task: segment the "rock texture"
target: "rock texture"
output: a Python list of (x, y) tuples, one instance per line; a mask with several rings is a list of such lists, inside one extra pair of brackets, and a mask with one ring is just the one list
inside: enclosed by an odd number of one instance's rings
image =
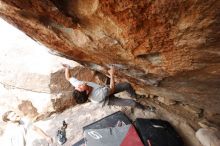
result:
[(220, 1), (216, 0), (201, 1), (191, 0), (181, 0), (177, 1), (171, 0), (117, 0), (119, 1), (109, 0), (102, 1), (96, 0), (67, 0), (63, 1), (57, 0), (29, 0), (25, 1), (17, 0), (0, 0), (0, 16), (10, 23), (14, 25), (36, 40), (51, 48), (55, 54), (74, 60), (86, 66), (104, 73), (109, 66), (114, 65), (117, 70), (117, 75), (119, 78), (129, 80), (136, 88), (139, 92), (177, 100), (197, 107), (203, 109), (206, 116), (210, 118), (220, 114), (219, 103), (220, 105), (220, 54), (219, 45), (220, 15), (219, 11), (220, 5)]
[[(26, 116), (33, 117), (44, 115), (48, 116), (52, 112), (61, 111), (71, 106), (75, 105), (75, 101), (72, 98), (72, 94), (73, 88), (68, 81), (64, 78), (64, 70), (60, 63), (65, 63), (71, 65), (73, 68), (71, 72), (80, 79), (85, 78), (82, 79), (89, 81), (95, 81), (100, 84), (105, 84), (107, 78), (101, 74), (90, 70), (81, 66), (77, 63), (58, 56), (51, 55), (48, 51), (46, 47), (40, 45), (28, 37), (23, 33), (0, 19), (1, 26), (0, 29), (1, 34), (0, 37), (1, 42), (0, 55), (0, 115), (8, 110), (13, 110), (21, 113)], [(8, 31), (10, 31), (10, 35), (8, 35)], [(0, 125), (4, 125), (0, 121)]]
[[(73, 66), (74, 62), (63, 58), (52, 55), (45, 50), (46, 48), (38, 44), (14, 28), (11, 28), (10, 33), (11, 31), (12, 36), (8, 36), (6, 32), (4, 37), (0, 36), (2, 41), (1, 45), (0, 54), (0, 112), (1, 114), (7, 110), (11, 110), (20, 111), (25, 115), (32, 117), (60, 110), (68, 105), (62, 104), (59, 109), (55, 108), (60, 103), (55, 103), (50, 99), (61, 99), (59, 95), (64, 94), (67, 96), (61, 101), (65, 102), (65, 100), (71, 98), (71, 92), (72, 88), (69, 83), (65, 80), (63, 71), (58, 77), (54, 75), (57, 72), (61, 72), (62, 68), (61, 63), (69, 63)], [(56, 88), (56, 92), (52, 91), (54, 86), (58, 86), (58, 82), (52, 82), (55, 76), (60, 85), (64, 85), (65, 89), (61, 88)], [(0, 31), (4, 33), (4, 29), (7, 30), (10, 28), (8, 24), (1, 25)], [(68, 102), (71, 107), (74, 103), (72, 102)], [(76, 66), (80, 64), (75, 63)]]

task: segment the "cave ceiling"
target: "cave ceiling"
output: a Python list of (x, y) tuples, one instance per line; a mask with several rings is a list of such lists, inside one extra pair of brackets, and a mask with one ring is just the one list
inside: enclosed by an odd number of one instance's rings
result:
[(138, 91), (142, 92), (173, 99), (186, 103), (192, 104), (214, 114), (220, 114), (220, 36), (219, 38), (220, 30), (220, 1), (216, 0), (201, 1), (191, 0), (117, 0), (33, 0), (0, 0), (0, 16), (8, 22), (24, 32), (33, 39), (50, 48), (51, 52), (55, 54), (78, 62), (85, 66), (106, 74), (106, 70), (111, 66), (115, 66), (117, 78), (127, 80), (133, 84)]

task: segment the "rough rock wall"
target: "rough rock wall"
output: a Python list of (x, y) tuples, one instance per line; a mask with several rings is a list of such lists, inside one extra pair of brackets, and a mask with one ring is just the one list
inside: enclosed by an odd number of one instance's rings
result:
[(106, 69), (111, 65), (115, 66), (117, 70), (117, 77), (128, 80), (135, 85), (137, 90), (146, 93), (173, 99), (190, 104), (203, 109), (212, 115), (220, 115), (220, 110), (218, 105), (220, 104), (220, 69), (220, 51), (219, 46), (220, 14), (219, 10), (220, 6), (220, 1), (216, 0), (201, 1), (193, 0), (120, 0), (116, 1), (112, 0), (52, 0), (29, 0), (25, 1), (19, 0), (0, 0), (0, 16), (23, 31), (34, 39), (44, 44), (53, 50), (57, 54), (74, 60), (93, 69), (106, 73)]
[[(42, 115), (62, 109), (73, 105), (75, 103), (70, 101), (72, 96), (71, 93), (72, 88), (64, 76), (64, 72), (58, 76), (53, 75), (63, 69), (60, 63), (67, 63), (73, 66), (78, 66), (79, 64), (61, 57), (55, 56), (50, 54), (47, 50), (47, 48), (37, 43), (18, 30), (14, 28), (5, 22), (0, 20), (1, 25), (0, 30), (1, 34), (0, 37), (1, 43), (0, 52), (0, 115), (8, 110), (12, 110), (23, 113), (24, 115), (28, 115), (29, 117), (33, 117)], [(54, 93), (54, 87), (57, 82), (53, 82), (55, 77), (59, 84), (66, 88), (57, 87)], [(60, 100), (60, 103), (53, 102), (54, 99)], [(10, 31), (11, 36), (7, 34)], [(64, 97), (59, 95), (65, 95), (65, 99)]]

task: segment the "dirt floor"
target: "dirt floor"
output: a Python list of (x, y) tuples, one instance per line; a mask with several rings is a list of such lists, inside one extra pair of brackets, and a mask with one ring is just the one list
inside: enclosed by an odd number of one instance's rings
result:
[[(56, 141), (55, 137), (57, 129), (62, 126), (62, 121), (64, 120), (68, 123), (68, 127), (66, 131), (68, 140), (67, 141), (64, 145), (65, 146), (69, 146), (73, 144), (79, 140), (83, 137), (83, 132), (82, 128), (87, 125), (104, 117), (113, 113), (117, 111), (122, 111), (132, 120), (134, 120), (139, 117), (144, 118), (154, 118), (165, 119), (171, 122), (172, 124), (177, 130), (183, 138), (187, 146), (200, 146), (200, 144), (196, 138), (195, 137), (195, 132), (186, 122), (182, 121), (179, 121), (181, 120), (172, 116), (173, 115), (161, 116), (160, 114), (147, 111), (143, 111), (135, 108), (133, 112), (130, 107), (122, 107), (110, 106), (101, 107), (98, 105), (90, 103), (87, 103), (82, 105), (78, 105), (72, 108), (68, 109), (63, 112), (59, 114), (55, 114), (46, 120), (37, 122), (36, 125), (37, 125), (46, 131), (50, 136), (54, 138), (54, 142), (56, 143)], [(54, 146), (58, 144), (53, 144)]]
[(78, 105), (73, 108), (68, 109), (63, 112), (63, 113), (59, 114), (55, 114), (51, 116), (51, 117), (44, 121), (37, 122), (36, 125), (37, 125), (43, 129), (45, 129), (47, 133), (53, 137), (55, 137), (55, 134), (58, 128), (62, 126), (62, 121), (64, 120), (68, 123), (67, 134), (68, 141), (63, 145), (68, 146), (69, 146), (74, 143), (81, 139), (83, 137), (83, 133), (82, 128), (87, 125), (100, 119), (117, 111), (123, 111), (127, 116), (133, 120), (138, 117), (153, 118), (157, 118), (156, 114), (149, 112), (144, 112), (138, 109), (135, 109), (133, 115), (131, 112), (131, 108), (126, 107), (126, 108), (117, 107), (113, 106), (109, 107), (110, 106), (101, 107), (98, 105), (90, 103), (87, 103), (82, 105)]
[[(194, 129), (185, 121), (179, 117), (176, 116), (167, 111), (163, 111), (162, 109), (158, 109), (154, 112), (145, 111), (138, 109), (133, 109), (133, 110), (129, 107), (107, 106), (102, 107), (98, 104), (94, 104), (90, 102), (84, 104), (75, 106), (66, 110), (61, 113), (57, 113), (52, 115), (46, 119), (36, 122), (35, 124), (46, 132), (50, 136), (53, 138), (54, 142), (51, 146), (58, 146), (56, 138), (56, 133), (58, 129), (62, 126), (62, 121), (65, 120), (68, 125), (66, 132), (68, 141), (63, 146), (70, 146), (80, 140), (83, 136), (83, 132), (82, 128), (87, 125), (115, 112), (120, 111), (124, 112), (133, 122), (137, 118), (150, 118), (163, 119), (168, 121), (172, 124), (182, 137), (184, 141), (186, 146), (201, 146), (199, 142), (196, 138)], [(28, 139), (33, 142), (37, 143), (41, 143), (42, 146), (49, 144), (43, 142), (37, 134), (32, 131), (29, 134)], [(0, 143), (2, 146), (3, 142)]]

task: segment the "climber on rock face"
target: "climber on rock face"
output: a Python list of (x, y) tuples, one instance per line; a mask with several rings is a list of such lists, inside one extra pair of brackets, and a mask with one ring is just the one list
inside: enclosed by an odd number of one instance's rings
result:
[(122, 83), (119, 83), (115, 85), (114, 78), (115, 69), (112, 67), (108, 72), (110, 75), (110, 86), (105, 85), (103, 86), (97, 84), (92, 82), (88, 82), (80, 81), (75, 78), (70, 76), (69, 66), (67, 65), (63, 65), (65, 69), (65, 77), (75, 88), (73, 92), (73, 98), (75, 99), (76, 103), (80, 104), (84, 103), (88, 100), (89, 100), (94, 103), (104, 103), (107, 101), (108, 105), (126, 106), (137, 107), (135, 108), (145, 109), (145, 107), (139, 103), (134, 100), (130, 99), (125, 99), (119, 98), (114, 96), (114, 94), (121, 92), (126, 91), (130, 94), (130, 96), (134, 98), (139, 98), (144, 96), (142, 95), (137, 95), (134, 90), (130, 84), (126, 82)]

